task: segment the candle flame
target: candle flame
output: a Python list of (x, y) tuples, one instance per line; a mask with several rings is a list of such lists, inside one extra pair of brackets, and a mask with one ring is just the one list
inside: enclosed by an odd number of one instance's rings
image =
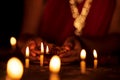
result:
[(60, 71), (61, 63), (59, 56), (55, 55), (51, 58), (49, 66), (50, 71), (54, 73), (58, 73)]
[(42, 41), (41, 44), (41, 53), (44, 53), (44, 46)]
[(49, 48), (50, 47), (46, 46), (46, 54), (50, 53), (49, 52)]
[(13, 46), (15, 46), (17, 41), (16, 42), (16, 38), (15, 37), (11, 37), (10, 40), (10, 44)]
[(22, 78), (23, 72), (23, 65), (21, 61), (17, 58), (15, 57), (13, 57), (9, 59), (7, 63), (7, 73), (8, 77), (14, 80), (20, 80)]
[(94, 48), (93, 53), (94, 58), (97, 58), (97, 52)]
[(80, 55), (80, 57), (83, 61), (86, 57), (86, 53), (85, 49), (82, 49)]
[(26, 57), (29, 57), (29, 47), (27, 45), (26, 50)]

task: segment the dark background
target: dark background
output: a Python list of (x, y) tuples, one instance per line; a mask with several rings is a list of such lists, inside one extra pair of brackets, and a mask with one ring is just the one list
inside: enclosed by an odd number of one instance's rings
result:
[(4, 47), (9, 45), (10, 43), (10, 37), (13, 36), (17, 38), (19, 37), (19, 35), (21, 27), (23, 15), (23, 1), (25, 0), (2, 0), (4, 1), (0, 1), (1, 8), (0, 11), (0, 47)]

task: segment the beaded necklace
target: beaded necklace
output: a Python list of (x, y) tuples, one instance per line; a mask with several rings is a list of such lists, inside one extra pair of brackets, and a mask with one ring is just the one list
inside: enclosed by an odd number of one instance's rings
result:
[(73, 18), (75, 19), (73, 24), (76, 29), (75, 32), (76, 35), (79, 36), (82, 34), (82, 29), (83, 29), (85, 25), (85, 21), (88, 14), (90, 10), (91, 4), (93, 0), (85, 0), (85, 2), (82, 9), (81, 13), (80, 14), (77, 7), (77, 3), (80, 3), (84, 1), (82, 0), (69, 0), (71, 10)]

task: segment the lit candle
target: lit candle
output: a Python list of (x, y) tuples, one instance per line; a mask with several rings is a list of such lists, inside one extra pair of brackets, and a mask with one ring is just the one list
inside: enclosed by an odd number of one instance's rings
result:
[(49, 68), (50, 72), (54, 73), (58, 73), (60, 70), (61, 65), (61, 61), (59, 57), (60, 56), (54, 55), (51, 59), (49, 64)]
[(82, 49), (80, 54), (80, 58), (83, 60), (85, 60), (86, 56), (86, 52), (85, 49)]
[(15, 37), (11, 37), (10, 39), (10, 43), (13, 49), (17, 48), (16, 47), (16, 45), (17, 41)]
[(80, 65), (82, 75), (83, 74), (86, 72), (86, 62), (84, 61), (86, 58), (86, 53), (85, 49), (82, 49), (80, 55), (81, 60)]
[(44, 46), (42, 41), (41, 44), (41, 54), (44, 54)]
[(27, 45), (26, 50), (26, 54), (25, 52), (27, 59), (29, 56), (29, 47)]
[(41, 43), (41, 48), (40, 61), (40, 66), (43, 66), (44, 60), (44, 46), (42, 41)]
[(29, 68), (29, 53), (30, 55), (29, 51), (29, 47), (26, 47), (26, 51), (25, 55), (26, 53), (25, 63), (25, 67), (28, 68)]
[(7, 79), (10, 80), (20, 80), (22, 78), (23, 72), (23, 65), (21, 61), (17, 58), (15, 57), (13, 57), (9, 59), (7, 63)]
[(97, 58), (97, 53), (95, 49), (93, 50), (94, 62), (94, 68), (97, 68), (98, 61)]
[(58, 73), (59, 73), (61, 65), (61, 61), (59, 56), (55, 55), (50, 59), (49, 67), (50, 73), (51, 71), (50, 78), (49, 80), (60, 80)]
[(97, 59), (97, 53), (95, 49), (94, 48), (93, 53), (94, 59)]
[(47, 44), (46, 49), (46, 54), (49, 54), (49, 48)]

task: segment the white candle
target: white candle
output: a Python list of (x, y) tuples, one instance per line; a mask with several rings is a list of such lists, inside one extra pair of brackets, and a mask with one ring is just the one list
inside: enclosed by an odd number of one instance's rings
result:
[(98, 61), (97, 59), (94, 59), (94, 69), (98, 68), (97, 67)]
[(8, 80), (20, 80), (22, 78), (23, 72), (23, 65), (21, 61), (17, 58), (15, 57), (13, 57), (9, 59), (7, 63), (7, 76), (9, 77), (6, 77), (10, 79)]
[(83, 59), (80, 63), (81, 72), (82, 74), (86, 73), (86, 63)]
[(44, 60), (44, 46), (42, 41), (41, 43), (41, 48), (40, 61), (40, 66), (43, 66)]
[(40, 56), (40, 66), (43, 66), (44, 59), (44, 55), (42, 53)]
[(26, 53), (25, 51), (26, 56), (25, 61), (25, 67), (28, 68), (29, 68), (29, 53), (30, 55), (29, 47), (26, 47)]
[(98, 63), (97, 56), (97, 52), (94, 48), (93, 52), (94, 60), (94, 67), (96, 70)]
[(49, 64), (49, 68), (50, 72), (54, 73), (58, 73), (60, 70), (61, 65), (61, 61), (59, 57), (60, 56), (54, 55), (51, 59)]
[(86, 62), (84, 61), (86, 58), (86, 53), (85, 49), (82, 49), (80, 53), (80, 57), (81, 59), (80, 66), (81, 72), (83, 75), (86, 71)]
[(58, 74), (51, 73), (50, 76), (49, 80), (60, 80), (60, 78)]
[(28, 68), (29, 68), (29, 58), (26, 58), (25, 61), (25, 67)]

